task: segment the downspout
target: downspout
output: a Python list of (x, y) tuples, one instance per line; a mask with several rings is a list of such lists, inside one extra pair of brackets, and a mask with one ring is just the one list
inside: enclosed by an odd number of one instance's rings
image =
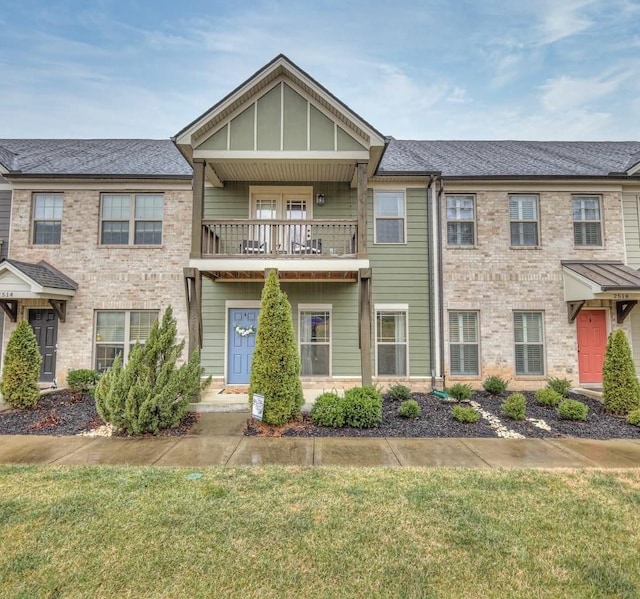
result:
[[(429, 310), (429, 333), (430, 355), (430, 367), (432, 391), (435, 389), (436, 367), (435, 359), (434, 314), (434, 292), (435, 278), (434, 274), (435, 262), (434, 258), (435, 250), (435, 245), (432, 238), (432, 227), (429, 231), (429, 239), (431, 243), (427, 243), (428, 253), (428, 288)], [(433, 223), (432, 204), (432, 196), (433, 198), (432, 188), (434, 181), (434, 177), (430, 175), (426, 194), (427, 212), (427, 223)]]
[(446, 386), (444, 371), (444, 304), (443, 266), (442, 251), (442, 221), (441, 198), (444, 191), (444, 186), (442, 178), (438, 177), (438, 189), (436, 206), (437, 224), (437, 242), (438, 264), (438, 273), (439, 287), (438, 291), (439, 307), (439, 315), (438, 313), (439, 325), (440, 375), (442, 382), (443, 390)]

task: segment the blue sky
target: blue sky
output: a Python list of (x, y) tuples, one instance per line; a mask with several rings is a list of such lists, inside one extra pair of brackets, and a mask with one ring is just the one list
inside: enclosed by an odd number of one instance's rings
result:
[(380, 131), (400, 139), (640, 140), (640, 0), (374, 0), (257, 1), (151, 0), (0, 0), (0, 137), (131, 137), (169, 138), (281, 52), (285, 54)]

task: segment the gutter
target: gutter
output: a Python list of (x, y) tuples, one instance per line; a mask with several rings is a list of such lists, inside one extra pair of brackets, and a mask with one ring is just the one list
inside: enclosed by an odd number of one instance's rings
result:
[[(427, 261), (428, 259), (428, 284), (429, 314), (430, 369), (432, 390), (435, 390), (435, 380), (436, 376), (435, 369), (435, 349), (434, 326), (434, 281), (434, 265), (435, 245), (432, 238), (432, 231), (429, 231), (429, 238), (433, 243), (427, 244), (428, 252)], [(432, 187), (435, 177), (430, 176), (426, 192), (427, 223), (433, 223), (432, 206)]]
[(440, 375), (442, 381), (443, 389), (445, 388), (444, 361), (444, 309), (443, 305), (444, 297), (443, 272), (442, 247), (442, 221), (441, 198), (444, 191), (444, 185), (442, 177), (438, 178), (438, 187), (436, 207), (437, 231), (438, 272), (439, 285), (438, 294), (439, 311), (438, 316), (439, 333)]

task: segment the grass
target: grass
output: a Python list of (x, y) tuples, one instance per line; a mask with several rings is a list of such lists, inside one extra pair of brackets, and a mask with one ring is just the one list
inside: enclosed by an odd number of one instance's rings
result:
[[(0, 597), (23, 598), (84, 597), (408, 597), (639, 597), (640, 585), (637, 550), (640, 545), (640, 470), (586, 471), (482, 470), (445, 469), (245, 468), (165, 469), (156, 468), (0, 466)], [(198, 480), (186, 478), (195, 471), (203, 474)]]

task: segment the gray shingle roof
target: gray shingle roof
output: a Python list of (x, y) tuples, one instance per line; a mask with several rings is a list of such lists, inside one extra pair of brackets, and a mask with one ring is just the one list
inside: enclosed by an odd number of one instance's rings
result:
[(4, 260), (15, 267), (38, 284), (46, 287), (58, 289), (75, 290), (79, 287), (77, 284), (60, 273), (44, 261), (35, 264), (23, 262), (11, 259)]
[(640, 160), (640, 142), (549, 142), (527, 141), (416, 141), (391, 139), (378, 168), (378, 174), (404, 172), (408, 174), (429, 171), (439, 172), (446, 177), (539, 176), (605, 176), (615, 173), (623, 173)]
[(125, 139), (84, 139), (80, 140), (60, 139), (0, 139), (0, 162), (9, 170), (23, 175), (84, 176), (96, 175), (125, 177), (162, 176), (190, 177), (192, 173), (192, 169), (171, 140)]
[(633, 290), (640, 290), (640, 272), (620, 262), (596, 262), (562, 261), (563, 266), (592, 281), (601, 287), (603, 291), (620, 289)]

